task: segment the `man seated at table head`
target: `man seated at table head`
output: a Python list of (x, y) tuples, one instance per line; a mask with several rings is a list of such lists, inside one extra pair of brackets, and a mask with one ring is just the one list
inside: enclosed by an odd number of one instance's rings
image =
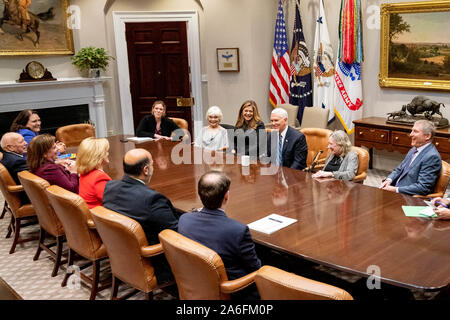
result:
[(409, 195), (426, 195), (432, 193), (441, 171), (442, 162), (440, 154), (432, 143), (432, 139), (435, 133), (435, 128), (432, 122), (425, 120), (419, 120), (415, 122), (410, 134), (412, 147), (405, 158), (400, 164), (384, 181), (380, 187), (382, 189)]
[[(26, 161), (27, 144), (22, 135), (15, 132), (8, 132), (3, 135), (0, 142), (2, 150), (3, 157), (0, 161), (5, 167), (8, 171), (15, 182), (19, 185), (21, 184), (18, 178), (17, 174), (24, 170), (28, 170), (28, 167)], [(26, 196), (25, 192), (21, 192), (20, 196), (22, 203), (29, 203), (28, 197)]]
[[(126, 153), (123, 160), (124, 175), (121, 181), (113, 180), (106, 183), (103, 198), (103, 206), (109, 209), (127, 216), (137, 221), (142, 227), (145, 233), (147, 240), (150, 245), (158, 243), (158, 233), (165, 229), (171, 229), (177, 232), (178, 222), (178, 216), (175, 209), (169, 199), (163, 195), (151, 189), (148, 185), (154, 172), (152, 156), (146, 149), (133, 149)], [(152, 263), (155, 268), (155, 272), (159, 283), (172, 278), (169, 266), (163, 255), (159, 255), (152, 258)]]
[[(198, 183), (198, 193), (204, 206), (200, 211), (189, 212), (181, 215), (178, 228), (178, 232), (187, 237), (202, 244), (216, 252), (222, 258), (229, 280), (236, 279), (257, 270), (261, 267), (261, 263), (256, 254), (254, 244), (247, 226), (235, 220), (228, 218), (224, 209), (229, 200), (230, 179), (223, 173), (219, 171), (210, 171), (202, 175)], [(247, 290), (243, 290), (237, 294), (232, 295), (232, 298), (239, 299), (258, 299), (258, 294), (255, 286), (250, 286)]]
[(272, 135), (274, 134), (269, 133), (267, 139), (267, 156), (271, 157), (271, 147), (272, 143), (275, 144), (274, 150), (277, 150), (277, 155), (272, 155), (272, 159), (276, 159), (276, 165), (283, 166), (301, 170), (306, 167), (306, 163), (308, 148), (305, 136), (300, 132), (292, 127), (288, 126), (288, 113), (282, 108), (275, 108), (271, 113), (270, 119), (271, 123), (271, 128), (279, 132), (279, 137), (278, 141), (272, 141)]

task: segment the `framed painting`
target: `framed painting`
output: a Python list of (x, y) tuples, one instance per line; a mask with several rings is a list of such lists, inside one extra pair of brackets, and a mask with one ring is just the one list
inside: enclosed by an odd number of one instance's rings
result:
[(382, 4), (381, 9), (380, 64), (379, 87), (417, 89), (450, 91), (450, 1), (428, 1), (426, 2), (417, 2), (390, 4)]
[(217, 48), (217, 67), (219, 72), (239, 72), (240, 70), (239, 59), (239, 48)]
[(67, 55), (74, 54), (73, 36), (67, 22), (69, 15), (67, 12), (69, 5), (69, 0), (0, 0), (0, 55), (6, 56), (23, 55)]

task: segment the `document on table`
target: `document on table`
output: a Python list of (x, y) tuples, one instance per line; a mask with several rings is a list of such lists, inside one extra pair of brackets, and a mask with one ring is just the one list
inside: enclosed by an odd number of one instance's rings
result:
[(434, 213), (433, 208), (432, 208), (428, 206), (402, 206), (403, 211), (407, 217), (424, 217), (428, 218), (432, 217), (434, 218), (439, 217)]
[(248, 227), (253, 230), (261, 232), (267, 234), (271, 234), (283, 228), (288, 226), (297, 221), (296, 219), (289, 218), (276, 214), (270, 214), (270, 215), (249, 224), (248, 223)]
[(130, 137), (126, 138), (126, 139), (132, 142), (139, 143), (141, 143), (155, 140), (155, 139), (148, 137)]

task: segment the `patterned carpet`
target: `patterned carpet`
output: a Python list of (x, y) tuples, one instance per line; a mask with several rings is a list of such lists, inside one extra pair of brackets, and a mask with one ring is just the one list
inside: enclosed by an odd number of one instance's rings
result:
[[(75, 281), (69, 279), (69, 285), (65, 287), (61, 287), (61, 283), (65, 272), (61, 269), (53, 279), (50, 275), (53, 267), (53, 262), (45, 251), (42, 252), (39, 261), (33, 261), (37, 242), (33, 241), (18, 245), (14, 254), (9, 254), (12, 238), (5, 239), (10, 218), (8, 214), (0, 222), (0, 277), (20, 295), (23, 299), (30, 300), (89, 300), (90, 290), (86, 285), (81, 285)], [(368, 172), (368, 176), (364, 184), (374, 186), (379, 186), (382, 179), (389, 173), (375, 169)], [(341, 272), (337, 272), (328, 268), (320, 267), (321, 271), (327, 272), (352, 283), (360, 278)], [(154, 300), (171, 300), (176, 298), (171, 295), (160, 290), (154, 294)], [(26, 237), (31, 234), (38, 234), (38, 224), (24, 229), (23, 230), (23, 236)], [(104, 300), (109, 299), (110, 293), (110, 289), (106, 289), (97, 295), (97, 300)], [(144, 299), (144, 294), (137, 294), (130, 299)], [(426, 299), (430, 297), (422, 296), (418, 293), (414, 293), (415, 297), (421, 299)], [(107, 277), (111, 270), (102, 271), (102, 277)], [(0, 209), (2, 209), (3, 203), (3, 197), (0, 192)], [(127, 288), (121, 288), (119, 293), (123, 293)], [(109, 266), (107, 262), (102, 265)]]

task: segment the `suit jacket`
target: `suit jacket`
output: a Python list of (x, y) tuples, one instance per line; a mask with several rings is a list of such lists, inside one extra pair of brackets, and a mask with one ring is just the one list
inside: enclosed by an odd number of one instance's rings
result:
[[(358, 169), (359, 162), (357, 153), (353, 151), (349, 151), (344, 157), (338, 170), (334, 172), (334, 178), (342, 180), (352, 180), (355, 176)], [(332, 171), (330, 170), (325, 170), (328, 164), (335, 156), (331, 152), (326, 160), (324, 167), (324, 171)]]
[[(153, 138), (156, 130), (156, 121), (154, 115), (148, 115), (143, 118), (140, 122), (136, 130), (136, 137), (149, 137)], [(173, 120), (166, 117), (162, 117), (161, 122), (161, 132), (163, 136), (170, 137), (175, 130), (180, 129), (176, 123)], [(182, 138), (184, 135), (184, 131), (181, 136)]]
[(248, 227), (237, 221), (227, 217), (224, 211), (219, 209), (213, 210), (204, 208), (197, 212), (192, 212), (181, 215), (178, 228), (179, 233), (189, 238), (202, 244), (218, 253), (224, 263), (228, 277), (231, 280), (238, 278), (257, 270), (261, 267), (261, 263), (256, 254), (254, 245)]
[[(440, 154), (432, 143), (431, 143), (422, 150), (411, 164), (407, 173), (403, 178), (399, 180), (398, 189), (399, 193), (411, 195), (426, 195), (433, 192), (434, 187), (439, 177), (442, 165)], [(387, 178), (392, 180), (391, 185), (394, 186), (401, 174), (403, 169), (407, 164), (409, 158), (413, 152), (413, 148), (409, 150), (408, 154), (400, 164)]]
[[(288, 167), (301, 170), (306, 167), (306, 163), (308, 148), (304, 134), (297, 130), (289, 126), (285, 136), (283, 144), (282, 159), (282, 166)], [(272, 134), (270, 132), (267, 137), (267, 155), (271, 158), (271, 139)], [(278, 141), (275, 142), (278, 146)]]
[[(233, 150), (235, 150), (237, 154), (241, 155), (245, 155), (258, 156), (260, 155), (260, 147), (259, 149), (260, 141), (260, 135), (261, 129), (265, 137), (266, 132), (264, 123), (258, 120), (256, 129), (241, 127), (236, 127), (234, 133), (234, 141)], [(244, 145), (237, 146), (239, 145), (237, 144), (242, 142), (241, 141), (244, 141)], [(248, 136), (252, 136), (252, 140), (253, 144), (250, 144), (250, 137)], [(265, 144), (267, 142), (263, 141), (261, 142)], [(253, 139), (256, 138), (256, 140)]]
[[(29, 169), (26, 163), (26, 158), (15, 153), (10, 152), (6, 151), (3, 151), (3, 157), (1, 161), (0, 161), (5, 167), (8, 171), (13, 179), (17, 183), (15, 184), (21, 185), (17, 174), (22, 171)], [(19, 194), (22, 204), (26, 204), (30, 203), (30, 202), (25, 192), (24, 191)]]
[(125, 215), (137, 221), (142, 227), (146, 235), (149, 244), (154, 244), (159, 243), (158, 236), (159, 232), (165, 229), (171, 229), (177, 231), (178, 221), (176, 211), (170, 201), (163, 195), (151, 189), (146, 185), (135, 179), (129, 176), (124, 175), (121, 181), (113, 180), (107, 182), (103, 196), (103, 206), (109, 209)]
[(107, 182), (112, 179), (104, 172), (98, 169), (95, 169), (85, 174), (80, 175), (79, 180), (79, 195), (83, 198), (90, 209), (98, 206), (102, 205), (102, 201), (105, 187)]

